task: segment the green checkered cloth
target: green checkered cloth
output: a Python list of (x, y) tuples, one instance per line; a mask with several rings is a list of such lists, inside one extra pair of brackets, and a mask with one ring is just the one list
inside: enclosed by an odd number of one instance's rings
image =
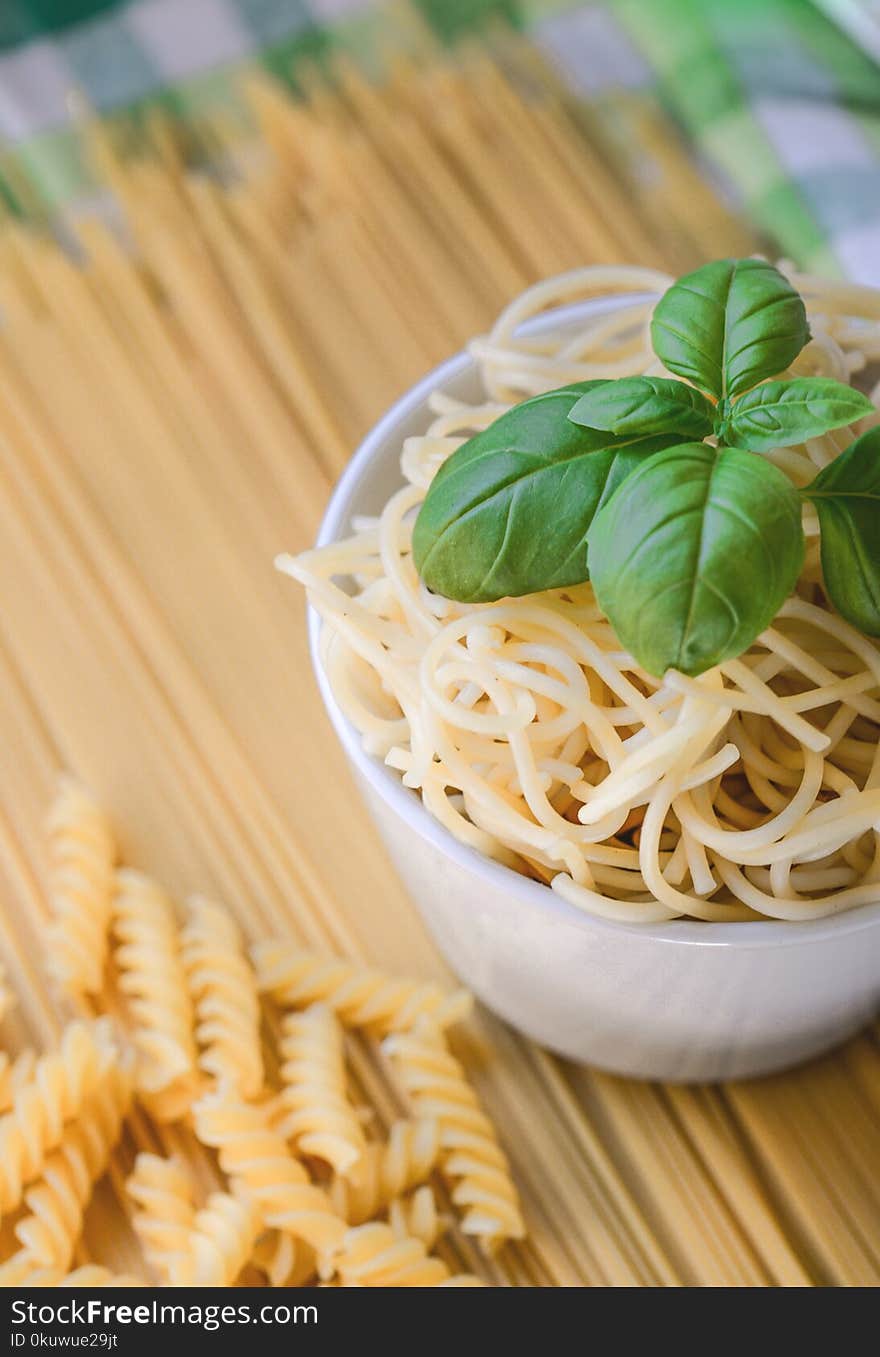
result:
[(575, 94), (599, 106), (626, 91), (656, 95), (678, 121), (706, 166), (722, 177), (757, 227), (802, 267), (846, 275), (880, 286), (880, 70), (848, 37), (811, 0), (605, 0), (595, 3), (555, 0), (411, 0), (410, 11), (396, 0), (28, 0), (0, 0), (0, 131), (50, 209), (83, 194), (89, 185), (68, 120), (69, 91), (79, 87), (98, 110), (134, 110), (154, 102), (185, 115), (228, 104), (237, 73), (256, 60), (294, 82), (297, 62), (341, 48), (365, 60), (407, 29), (414, 12), (447, 41), (501, 16), (530, 34), (561, 70)]

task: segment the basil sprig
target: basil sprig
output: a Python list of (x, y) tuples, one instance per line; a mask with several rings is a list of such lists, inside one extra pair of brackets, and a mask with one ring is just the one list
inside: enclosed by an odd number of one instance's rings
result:
[(676, 433), (620, 436), (573, 424), (567, 414), (592, 383), (575, 383), (526, 401), (499, 417), (489, 428), (470, 439), (439, 469), (416, 521), (413, 538), (414, 558), (421, 577), (432, 591), (463, 601), (484, 602), (580, 583), (586, 578), (587, 533), (597, 511), (644, 458), (677, 441)]
[(785, 278), (763, 260), (719, 260), (675, 282), (656, 305), (651, 328), (654, 350), (666, 369), (688, 380), (649, 376), (576, 383), (523, 402), (459, 448), (436, 475), (415, 523), (413, 539), (414, 562), (428, 588), (451, 599), (480, 603), (593, 581), (596, 597), (622, 642), (643, 668), (658, 676), (671, 666), (694, 676), (748, 648), (795, 586), (803, 561), (802, 499), (812, 500), (820, 521), (822, 565), (827, 593), (842, 615), (867, 634), (880, 635), (880, 429), (861, 436), (802, 491), (760, 454), (811, 439), (873, 413), (872, 402), (849, 386), (824, 378), (779, 378), (810, 338), (803, 301)]

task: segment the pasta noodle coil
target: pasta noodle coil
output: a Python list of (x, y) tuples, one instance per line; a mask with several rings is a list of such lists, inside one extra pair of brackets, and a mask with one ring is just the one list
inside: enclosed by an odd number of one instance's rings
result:
[(197, 1212), (187, 1236), (184, 1249), (171, 1260), (169, 1271), (170, 1285), (175, 1286), (195, 1286), (226, 1287), (232, 1286), (251, 1257), (260, 1229), (259, 1215), (253, 1202), (237, 1194), (216, 1192), (210, 1196), (205, 1206)]
[(7, 1213), (21, 1201), (25, 1185), (41, 1172), (47, 1154), (60, 1145), (66, 1123), (80, 1114), (84, 1105), (118, 1056), (112, 1037), (112, 1029), (107, 1019), (91, 1023), (80, 1021), (70, 1023), (65, 1030), (58, 1049), (36, 1060), (30, 1080), (16, 1090), (10, 1111), (0, 1118), (0, 1212)]
[(83, 788), (72, 778), (63, 776), (48, 822), (50, 881), (50, 897), (54, 918), (50, 929), (48, 958), (49, 970), (62, 988), (76, 994), (97, 994), (101, 991), (107, 951), (114, 883), (115, 841), (108, 819)]
[(442, 1260), (428, 1256), (423, 1241), (410, 1237), (398, 1237), (390, 1225), (377, 1222), (352, 1228), (346, 1233), (341, 1250), (333, 1261), (341, 1286), (378, 1287), (433, 1287), (449, 1280), (449, 1269)]
[(431, 1187), (425, 1184), (407, 1197), (397, 1197), (389, 1204), (388, 1221), (397, 1239), (412, 1237), (422, 1242), (427, 1250), (431, 1250), (449, 1223), (438, 1213), (435, 1195)]
[(382, 1045), (396, 1078), (415, 1113), (437, 1119), (439, 1127), (442, 1172), (453, 1183), (452, 1200), (463, 1212), (462, 1229), (478, 1236), (485, 1247), (491, 1251), (507, 1239), (524, 1237), (525, 1228), (507, 1160), (498, 1143), (492, 1124), (483, 1112), (459, 1062), (446, 1047), (440, 1032), (423, 1022), (415, 1032), (389, 1036)]
[(471, 1006), (470, 996), (464, 991), (449, 993), (435, 985), (395, 978), (348, 961), (320, 956), (280, 940), (257, 942), (252, 951), (260, 988), (283, 1006), (300, 1010), (316, 1003), (326, 1003), (345, 1026), (365, 1028), (378, 1035), (410, 1028), (421, 1016), (429, 1015), (438, 1026), (444, 1027), (466, 1016)]
[(283, 1231), (308, 1244), (321, 1256), (336, 1248), (345, 1230), (345, 1223), (335, 1212), (326, 1193), (311, 1182), (305, 1168), (292, 1156), (282, 1132), (274, 1126), (271, 1107), (236, 1100), (220, 1092), (202, 1097), (193, 1109), (196, 1132), (201, 1142), (217, 1150), (221, 1167), (238, 1191), (249, 1196), (258, 1206), (263, 1224)]
[(16, 1057), (12, 1058), (5, 1052), (0, 1053), (0, 1113), (6, 1112), (13, 1105), (17, 1091), (32, 1079), (37, 1059), (36, 1051), (29, 1048), (19, 1053)]
[(175, 1120), (185, 1112), (197, 1089), (196, 1051), (193, 1033), (193, 1010), (179, 947), (177, 923), (171, 902), (153, 881), (139, 873), (126, 869), (117, 873), (117, 892), (114, 903), (114, 930), (117, 941), (115, 957), (119, 972), (119, 987), (127, 997), (133, 1028), (133, 1040), (140, 1057), (136, 1076), (137, 1090), (159, 1121)]
[(57, 1268), (44, 1268), (26, 1272), (19, 1281), (9, 1281), (2, 1284), (13, 1286), (42, 1287), (63, 1287), (82, 1288), (112, 1286), (119, 1287), (142, 1287), (146, 1285), (143, 1279), (132, 1274), (117, 1273), (103, 1266), (95, 1264), (86, 1264), (66, 1274)]
[(252, 1262), (264, 1274), (270, 1287), (289, 1287), (302, 1286), (312, 1279), (316, 1270), (316, 1259), (314, 1251), (306, 1244), (284, 1231), (272, 1229), (257, 1240)]
[(67, 1127), (60, 1145), (44, 1164), (40, 1180), (24, 1194), (28, 1213), (15, 1225), (15, 1233), (25, 1251), (37, 1264), (68, 1269), (82, 1228), (84, 1213), (94, 1185), (106, 1169), (113, 1148), (120, 1136), (123, 1119), (131, 1100), (131, 1076), (124, 1063), (116, 1063), (84, 1106), (76, 1121)]
[(109, 1286), (114, 1287), (145, 1286), (143, 1279), (130, 1274), (116, 1273), (105, 1267), (94, 1264), (87, 1264), (69, 1273), (58, 1281), (57, 1285), (64, 1287), (100, 1287)]
[(440, 1137), (438, 1122), (432, 1118), (395, 1121), (389, 1130), (387, 1142), (368, 1144), (362, 1157), (345, 1178), (337, 1177), (331, 1186), (331, 1199), (339, 1212), (352, 1226), (363, 1223), (387, 1208), (391, 1201), (425, 1182), (437, 1164), (440, 1153)]
[(180, 1162), (143, 1151), (136, 1158), (133, 1171), (126, 1183), (127, 1194), (138, 1208), (132, 1220), (133, 1227), (142, 1245), (147, 1262), (161, 1282), (169, 1283), (174, 1258), (186, 1249), (196, 1214), (194, 1186), (190, 1172)]
[(202, 1050), (200, 1061), (201, 1068), (216, 1079), (227, 1081), (244, 1097), (257, 1097), (263, 1085), (263, 1065), (260, 1041), (260, 1009), (254, 974), (244, 951), (240, 931), (230, 912), (198, 896), (190, 902), (189, 916), (181, 935), (183, 960), (196, 1010), (196, 1035)]
[(360, 1159), (366, 1147), (362, 1128), (346, 1094), (346, 1077), (342, 1031), (331, 1009), (319, 1003), (300, 1013), (287, 1013), (283, 1020), (280, 1049), (283, 1060), (281, 1075), (284, 1086), (281, 1101), (285, 1114), (283, 1128), (285, 1133), (293, 1138), (300, 1152), (323, 1159), (339, 1174), (346, 1175)]

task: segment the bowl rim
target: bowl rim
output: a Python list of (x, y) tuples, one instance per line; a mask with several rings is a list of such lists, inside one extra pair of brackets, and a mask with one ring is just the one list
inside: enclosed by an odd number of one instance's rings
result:
[[(321, 617), (310, 603), (307, 621), (311, 659), (321, 696), (336, 734), (350, 761), (376, 794), (416, 834), (468, 872), (525, 903), (584, 931), (633, 933), (665, 945), (758, 948), (805, 945), (862, 931), (880, 923), (880, 901), (813, 921), (764, 920), (720, 922), (680, 919), (659, 923), (631, 923), (609, 919), (572, 906), (548, 886), (524, 876), (459, 841), (428, 812), (418, 795), (403, 785), (399, 777), (380, 760), (364, 750), (359, 733), (339, 707), (320, 659), (319, 644)], [(397, 433), (399, 426), (424, 409), (431, 393), (455, 380), (477, 364), (468, 351), (463, 350), (436, 366), (392, 404), (361, 442), (336, 483), (320, 524), (315, 544), (318, 548), (340, 538), (348, 529), (352, 503), (363, 479), (374, 459)], [(612, 306), (644, 300), (644, 293), (580, 303), (559, 307), (527, 323), (522, 333), (536, 333)]]

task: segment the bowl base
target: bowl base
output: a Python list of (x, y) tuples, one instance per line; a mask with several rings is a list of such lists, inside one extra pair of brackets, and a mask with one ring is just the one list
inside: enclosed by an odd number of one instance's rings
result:
[(754, 1080), (778, 1074), (827, 1055), (858, 1034), (875, 1015), (873, 1011), (854, 1021), (850, 1019), (833, 1030), (825, 1028), (799, 1040), (791, 1040), (748, 1051), (685, 1051), (678, 1049), (663, 1053), (653, 1049), (641, 1058), (634, 1052), (608, 1057), (604, 1051), (593, 1054), (582, 1042), (575, 1047), (546, 1040), (519, 1021), (511, 1019), (475, 991), (484, 1007), (518, 1033), (559, 1057), (573, 1063), (590, 1067), (614, 1076), (670, 1084), (687, 1085)]

